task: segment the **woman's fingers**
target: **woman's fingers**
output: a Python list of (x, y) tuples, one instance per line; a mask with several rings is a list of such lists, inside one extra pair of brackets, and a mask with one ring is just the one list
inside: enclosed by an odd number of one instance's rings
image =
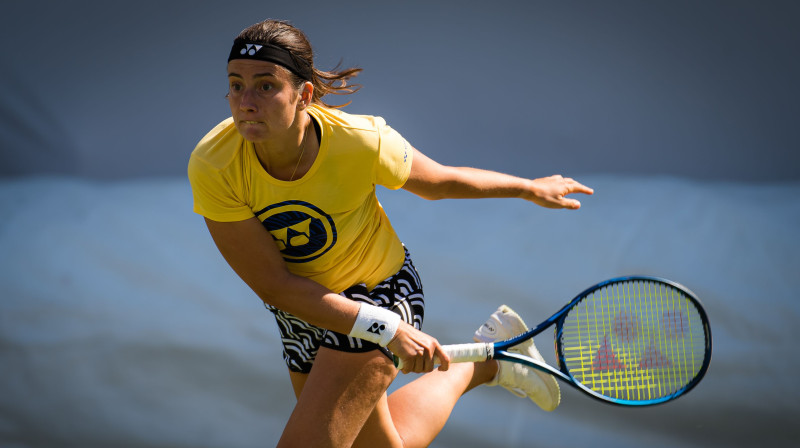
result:
[(401, 371), (404, 373), (422, 373), (432, 371), (435, 367), (437, 357), (449, 360), (436, 339), (414, 328), (407, 324), (403, 324), (399, 329), (394, 340), (389, 344), (388, 348), (397, 356), (402, 360), (402, 367)]
[(438, 370), (443, 371), (448, 371), (450, 364), (450, 358), (440, 345), (439, 345), (437, 341), (437, 346), (434, 355), (434, 360), (439, 363)]
[(532, 201), (544, 207), (551, 208), (559, 208), (576, 209), (580, 208), (581, 203), (576, 199), (567, 197), (567, 195), (574, 193), (580, 193), (590, 195), (594, 193), (593, 189), (582, 184), (571, 178), (565, 178), (559, 174), (545, 178), (537, 179), (534, 182), (538, 185), (536, 197)]

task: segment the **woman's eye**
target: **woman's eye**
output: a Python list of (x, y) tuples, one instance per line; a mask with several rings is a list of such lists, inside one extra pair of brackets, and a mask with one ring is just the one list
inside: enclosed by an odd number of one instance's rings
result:
[(267, 84), (265, 84), (260, 87), (261, 92), (262, 91), (267, 91), (271, 89), (271, 85)]

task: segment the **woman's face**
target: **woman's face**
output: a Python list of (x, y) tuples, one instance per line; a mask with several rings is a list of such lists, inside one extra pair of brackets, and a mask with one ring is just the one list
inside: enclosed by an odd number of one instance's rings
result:
[(298, 113), (298, 104), (301, 98), (300, 93), (292, 84), (289, 72), (281, 66), (264, 61), (241, 59), (234, 59), (228, 63), (228, 81), (229, 87), (228, 98), (235, 125), (245, 139), (252, 142), (261, 142), (281, 139), (296, 120)]

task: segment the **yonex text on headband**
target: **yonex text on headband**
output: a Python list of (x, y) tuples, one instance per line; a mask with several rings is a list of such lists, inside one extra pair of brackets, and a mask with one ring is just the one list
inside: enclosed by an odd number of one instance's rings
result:
[(303, 61), (295, 57), (288, 51), (280, 47), (266, 44), (252, 43), (238, 37), (234, 42), (227, 62), (229, 62), (234, 59), (243, 59), (260, 60), (274, 63), (283, 66), (302, 79), (308, 81), (312, 80), (312, 69)]

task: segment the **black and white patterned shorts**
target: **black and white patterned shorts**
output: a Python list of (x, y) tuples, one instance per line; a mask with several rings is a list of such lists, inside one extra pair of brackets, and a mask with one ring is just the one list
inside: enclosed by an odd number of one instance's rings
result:
[[(392, 360), (392, 354), (389, 350), (374, 343), (316, 327), (292, 315), (265, 303), (267, 308), (275, 315), (283, 345), (283, 357), (289, 369), (295, 372), (306, 373), (310, 371), (320, 346), (347, 352), (364, 352), (379, 350)], [(390, 310), (400, 315), (403, 321), (412, 325), (417, 329), (421, 329), (424, 316), (424, 297), (419, 275), (412, 263), (408, 250), (405, 250), (405, 262), (399, 271), (379, 284), (370, 292), (364, 284), (354, 285), (340, 294), (354, 301), (367, 303)]]

